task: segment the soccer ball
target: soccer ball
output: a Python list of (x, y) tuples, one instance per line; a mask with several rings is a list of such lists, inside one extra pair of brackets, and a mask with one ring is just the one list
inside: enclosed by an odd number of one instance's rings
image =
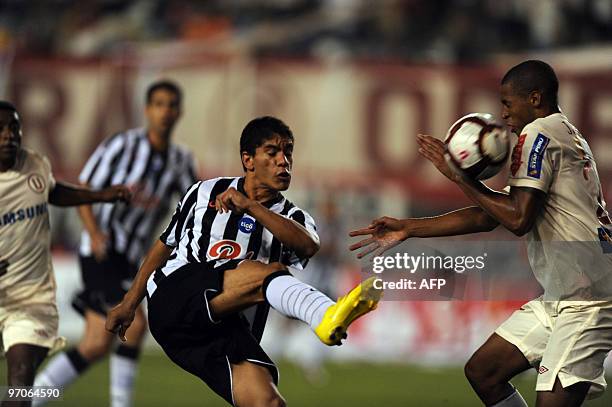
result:
[(510, 152), (510, 141), (505, 127), (491, 115), (486, 113), (473, 113), (465, 116), (456, 121), (448, 130), (445, 140), (447, 161), (454, 167), (470, 177), (479, 180), (487, 179), (497, 174), (504, 166)]

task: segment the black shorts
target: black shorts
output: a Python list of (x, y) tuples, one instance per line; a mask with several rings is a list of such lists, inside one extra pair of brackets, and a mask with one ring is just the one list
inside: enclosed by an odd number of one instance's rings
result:
[(236, 268), (238, 261), (231, 261), (215, 269), (212, 263), (191, 264), (185, 265), (168, 276), (160, 279), (155, 277), (157, 288), (148, 301), (148, 313), (150, 332), (171, 360), (185, 370), (200, 378), (214, 391), (233, 406), (231, 365), (245, 360), (267, 368), (270, 372), (275, 383), (278, 384), (278, 370), (252, 334), (247, 320), (239, 313), (217, 320), (210, 314), (208, 302), (222, 291), (224, 270)]
[(100, 314), (106, 316), (108, 310), (120, 302), (127, 291), (137, 271), (137, 266), (128, 261), (125, 255), (114, 252), (111, 252), (102, 262), (98, 262), (93, 256), (79, 256), (79, 260), (83, 284), (83, 290), (77, 293), (72, 300), (72, 305), (74, 309), (82, 315), (84, 315), (87, 309), (91, 310)]

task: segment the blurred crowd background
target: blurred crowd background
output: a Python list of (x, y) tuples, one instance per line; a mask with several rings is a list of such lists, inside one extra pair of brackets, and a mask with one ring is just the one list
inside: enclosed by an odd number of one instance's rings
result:
[(341, 53), (352, 57), (401, 59), (415, 62), (480, 62), (502, 52), (521, 52), (563, 47), (578, 47), (612, 41), (612, 3), (607, 0), (430, 0), (206, 0), (200, 1), (178, 0), (106, 0), (90, 1), (54, 0), (2, 0), (0, 4), (0, 46), (29, 54), (56, 56), (76, 56), (109, 55), (132, 42), (205, 41), (216, 47), (240, 47), (253, 55), (319, 57), (331, 53)]
[[(290, 124), (296, 136), (295, 169), (289, 198), (312, 213), (319, 225), (323, 248), (310, 266), (312, 281), (333, 292), (353, 283), (360, 266), (349, 249), (348, 231), (383, 215), (402, 217), (432, 215), (467, 204), (465, 197), (417, 155), (414, 137), (420, 131), (443, 137), (450, 124), (463, 115), (478, 110), (499, 115), (498, 83), (506, 69), (526, 58), (544, 59), (555, 67), (561, 80), (561, 106), (591, 144), (608, 198), (612, 185), (612, 0), (147, 0), (0, 0), (0, 97), (17, 103), (24, 122), (24, 144), (48, 154), (58, 178), (74, 181), (88, 156), (102, 139), (124, 129), (143, 125), (144, 89), (154, 80), (167, 77), (178, 82), (185, 92), (184, 114), (176, 129), (175, 140), (194, 150), (202, 177), (241, 175), (238, 148), (239, 133), (249, 119), (264, 114), (276, 115)], [(352, 345), (338, 354), (356, 358), (366, 354), (388, 360), (451, 362), (463, 361), (494, 325), (516, 307), (515, 303), (480, 303), (443, 302), (427, 303), (384, 304), (378, 317), (354, 331)], [(80, 282), (73, 256), (81, 227), (74, 211), (53, 209), (52, 217), (61, 309), (68, 314), (70, 294)], [(393, 338), (377, 338), (375, 332), (387, 323), (403, 327)], [(75, 315), (62, 319), (63, 332), (78, 332)], [(525, 256), (514, 246), (505, 253), (509, 263)], [(508, 233), (497, 231), (496, 239), (514, 239)], [(503, 173), (491, 185), (503, 186)]]

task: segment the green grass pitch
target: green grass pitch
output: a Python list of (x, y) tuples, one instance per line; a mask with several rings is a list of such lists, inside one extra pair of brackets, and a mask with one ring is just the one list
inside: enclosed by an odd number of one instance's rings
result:
[[(326, 364), (328, 380), (324, 383), (314, 386), (308, 383), (298, 367), (282, 361), (279, 365), (281, 373), (280, 389), (291, 407), (324, 407), (329, 406), (356, 407), (379, 406), (392, 407), (419, 406), (479, 406), (479, 402), (464, 378), (460, 368), (426, 368), (400, 364), (332, 363)], [(149, 350), (142, 357), (135, 393), (135, 406), (198, 406), (215, 407), (228, 406), (223, 400), (214, 394), (200, 380), (176, 367), (164, 354)], [(108, 363), (104, 362), (95, 366), (65, 392), (63, 400), (47, 404), (59, 407), (101, 407), (109, 405), (108, 388)], [(530, 405), (534, 404), (535, 374), (525, 374), (514, 381)], [(586, 404), (591, 407), (612, 405), (612, 392), (608, 392), (604, 397)], [(0, 370), (2, 384), (6, 383), (5, 361), (3, 359)]]

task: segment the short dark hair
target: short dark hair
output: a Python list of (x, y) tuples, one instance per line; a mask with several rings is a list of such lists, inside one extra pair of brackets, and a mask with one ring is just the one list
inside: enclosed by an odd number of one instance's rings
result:
[[(242, 132), (240, 139), (240, 153), (245, 152), (253, 157), (257, 148), (264, 144), (264, 142), (276, 135), (289, 139), (293, 141), (294, 137), (290, 128), (280, 119), (270, 116), (263, 116), (252, 120), (246, 125)], [(246, 170), (246, 169), (243, 164), (243, 169)]]
[(511, 68), (505, 75), (502, 80), (502, 85), (510, 83), (515, 91), (522, 95), (527, 95), (536, 90), (540, 92), (543, 96), (543, 102), (555, 106), (558, 104), (558, 92), (559, 84), (558, 79), (552, 67), (548, 64), (539, 60), (527, 60)]
[(161, 90), (165, 90), (174, 93), (177, 97), (179, 106), (182, 101), (182, 92), (180, 87), (175, 82), (168, 80), (160, 80), (153, 83), (147, 88), (145, 101), (148, 106), (151, 103), (153, 95), (156, 91)]
[(9, 101), (0, 100), (0, 110), (7, 110), (12, 111), (17, 113), (17, 109), (16, 108), (12, 103), (8, 102)]

